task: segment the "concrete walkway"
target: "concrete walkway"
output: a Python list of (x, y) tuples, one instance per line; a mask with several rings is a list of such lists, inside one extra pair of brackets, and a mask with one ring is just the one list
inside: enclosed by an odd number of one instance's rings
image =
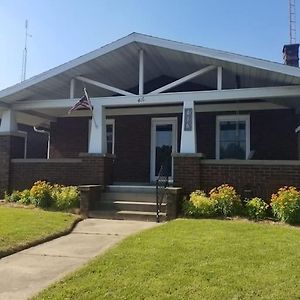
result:
[(78, 224), (71, 234), (37, 246), (28, 249), (4, 258), (0, 259), (0, 300), (12, 299), (16, 300), (29, 298), (43, 289), (52, 283), (60, 279), (70, 272), (81, 266), (93, 257), (102, 253), (110, 247), (129, 235), (145, 229), (157, 226), (156, 223), (132, 221), (109, 220), (93, 219), (86, 219)]

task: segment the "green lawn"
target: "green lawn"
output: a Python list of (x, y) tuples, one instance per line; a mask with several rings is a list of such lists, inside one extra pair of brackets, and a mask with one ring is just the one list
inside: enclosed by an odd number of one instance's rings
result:
[(69, 228), (78, 217), (74, 215), (60, 212), (50, 212), (37, 209), (16, 208), (0, 206), (0, 258), (7, 252), (27, 245), (42, 238), (45, 238), (49, 236), (60, 232)]
[(176, 220), (127, 239), (104, 255), (96, 259), (80, 270), (49, 288), (34, 299), (223, 299), (300, 299), (300, 228), (286, 226), (263, 224), (257, 224), (243, 221), (202, 220)]

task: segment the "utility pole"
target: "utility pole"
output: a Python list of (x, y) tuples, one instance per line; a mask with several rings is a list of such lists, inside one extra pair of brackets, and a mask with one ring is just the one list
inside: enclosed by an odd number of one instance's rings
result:
[(22, 67), (21, 78), (21, 82), (25, 80), (26, 78), (27, 60), (27, 43), (28, 37), (33, 37), (29, 34), (28, 33), (28, 21), (26, 18), (25, 25), (25, 45), (23, 50)]
[(297, 0), (289, 0), (289, 28), (290, 40), (290, 44), (296, 44), (296, 5), (295, 1)]

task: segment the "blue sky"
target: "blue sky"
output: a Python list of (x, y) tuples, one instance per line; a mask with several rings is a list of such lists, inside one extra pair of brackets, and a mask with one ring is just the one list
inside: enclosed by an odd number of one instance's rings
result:
[(28, 0), (0, 0), (0, 89), (4, 88), (19, 82), (21, 77), (22, 52), (24, 45), (24, 27), (25, 19), (29, 19), (29, 30), (32, 35), (28, 44), (28, 53), (27, 78), (86, 53), (126, 35), (134, 31), (184, 42), (280, 62), (282, 61), (282, 46), (289, 41), (288, 12), (288, 0), (178, 0)]

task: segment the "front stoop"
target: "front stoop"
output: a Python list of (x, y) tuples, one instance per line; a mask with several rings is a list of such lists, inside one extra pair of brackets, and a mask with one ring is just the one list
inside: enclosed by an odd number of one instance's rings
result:
[[(136, 186), (112, 185), (106, 187), (100, 198), (94, 202), (93, 209), (89, 213), (89, 217), (94, 218), (116, 219), (123, 220), (156, 221), (156, 190), (155, 186)], [(166, 203), (162, 203), (160, 217), (160, 221), (166, 221)]]

